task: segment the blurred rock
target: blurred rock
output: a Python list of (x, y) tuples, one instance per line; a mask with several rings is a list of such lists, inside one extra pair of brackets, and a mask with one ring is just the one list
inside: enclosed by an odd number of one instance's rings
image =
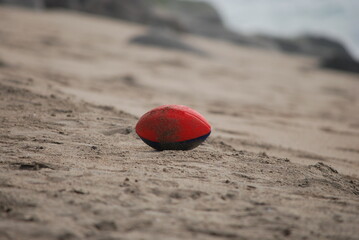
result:
[(337, 70), (346, 71), (350, 72), (359, 73), (359, 63), (356, 61), (352, 59), (348, 58), (343, 58), (339, 56), (334, 56), (330, 57), (324, 58), (321, 60), (320, 66), (324, 68), (334, 69)]
[(290, 53), (307, 55), (314, 56), (319, 58), (320, 62), (319, 67), (357, 73), (359, 72), (359, 62), (354, 59), (342, 44), (334, 40), (328, 38), (317, 36), (302, 36), (297, 38), (291, 39), (285, 39), (276, 37), (262, 36), (257, 36), (257, 43), (261, 43), (258, 45), (265, 48), (272, 48), (277, 49), (284, 52)]
[(325, 37), (307, 35), (295, 38), (282, 38), (264, 35), (260, 36), (247, 36), (231, 31), (225, 27), (218, 13), (210, 4), (203, 2), (184, 1), (172, 0), (165, 0), (153, 7), (157, 16), (167, 16), (162, 19), (170, 19), (176, 22), (182, 31), (203, 36), (225, 40), (237, 44), (268, 49), (272, 49), (282, 51), (288, 53), (308, 55), (320, 58), (320, 67), (352, 72), (358, 72), (359, 61), (354, 60), (343, 44), (335, 40)]
[(207, 54), (203, 51), (188, 44), (182, 41), (179, 36), (174, 32), (169, 30), (158, 28), (160, 29), (153, 29), (147, 33), (147, 34), (135, 37), (130, 40), (130, 43), (138, 44), (157, 47), (168, 49), (190, 52), (201, 56), (207, 56)]
[(257, 39), (261, 39), (262, 43), (266, 43), (271, 48), (276, 48), (282, 51), (292, 53), (298, 53), (302, 54), (315, 56), (319, 57), (323, 57), (338, 56), (342, 58), (351, 58), (349, 53), (342, 44), (334, 40), (325, 37), (305, 35), (295, 38), (282, 38), (270, 36), (257, 36)]
[(153, 4), (151, 5), (153, 13), (157, 18), (162, 20), (162, 26), (171, 28), (171, 27), (175, 21), (177, 30), (184, 32), (199, 35), (212, 38), (220, 39), (233, 42), (235, 43), (252, 45), (252, 42), (245, 36), (230, 30), (225, 27), (219, 14), (215, 8), (211, 4), (204, 2), (189, 1), (169, 0), (162, 0), (160, 4)]
[(116, 18), (122, 19), (130, 21), (142, 23), (146, 23), (150, 20), (151, 16), (150, 7), (149, 9), (148, 5), (145, 0), (87, 0), (64, 0), (60, 1), (56, 0), (44, 0), (44, 6), (49, 9), (58, 8), (63, 8), (86, 12)]
[(0, 4), (15, 5), (37, 9), (43, 9), (44, 5), (44, 0), (0, 0)]
[[(230, 30), (225, 27), (217, 10), (210, 3), (181, 0), (61, 0), (0, 0), (0, 3), (20, 5), (37, 9), (44, 8), (48, 9), (61, 8), (76, 10), (125, 20), (149, 25), (153, 27), (166, 29), (171, 31), (184, 32), (227, 41), (237, 44), (255, 47), (278, 50), (289, 53), (315, 56), (320, 58), (322, 67), (352, 72), (358, 72), (358, 67), (359, 63), (354, 59), (342, 44), (337, 41), (325, 37), (313, 36), (304, 36), (292, 39), (287, 39), (265, 35), (257, 36), (247, 36)], [(203, 54), (203, 52), (183, 43), (174, 36), (163, 30), (143, 36), (132, 39), (133, 43), (143, 44)]]

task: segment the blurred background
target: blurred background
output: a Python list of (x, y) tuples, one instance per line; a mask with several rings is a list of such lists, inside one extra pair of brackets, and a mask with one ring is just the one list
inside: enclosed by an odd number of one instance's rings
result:
[(322, 0), (318, 1), (304, 0), (257, 0), (253, 1), (243, 0), (206, 0), (214, 5), (221, 14), (226, 25), (232, 29), (238, 31), (251, 34), (264, 33), (269, 35), (273, 35), (285, 37), (291, 37), (301, 35), (321, 35), (341, 41), (347, 46), (357, 60), (359, 56), (359, 28), (356, 23), (359, 12), (359, 1), (353, 0)]
[(163, 43), (163, 36), (166, 42), (173, 34), (190, 33), (207, 37), (220, 39), (237, 44), (253, 47), (270, 49), (292, 53), (310, 55), (319, 57), (321, 67), (353, 72), (359, 72), (359, 29), (356, 20), (359, 15), (359, 1), (353, 0), (322, 0), (318, 1), (304, 0), (256, 0), (252, 1), (246, 0), (207, 0), (203, 1), (161, 0), (0, 0), (0, 4), (15, 5), (41, 10), (66, 9), (100, 15), (145, 24), (155, 28), (156, 39), (150, 41), (150, 45), (154, 41)]

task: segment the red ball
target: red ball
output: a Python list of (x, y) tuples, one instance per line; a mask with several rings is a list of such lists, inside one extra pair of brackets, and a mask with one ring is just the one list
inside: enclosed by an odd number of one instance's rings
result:
[(194, 148), (201, 144), (211, 133), (211, 126), (203, 116), (194, 110), (188, 107), (180, 105), (165, 105), (156, 108), (148, 112), (141, 117), (136, 126), (136, 132), (143, 141), (150, 146), (158, 150), (189, 150)]

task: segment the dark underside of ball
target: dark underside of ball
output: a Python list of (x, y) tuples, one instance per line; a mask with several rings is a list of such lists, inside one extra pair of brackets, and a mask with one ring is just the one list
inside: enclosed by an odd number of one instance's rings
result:
[(190, 150), (195, 148), (205, 141), (208, 136), (209, 136), (211, 132), (209, 132), (209, 133), (200, 137), (193, 139), (185, 141), (177, 142), (157, 142), (151, 141), (141, 137), (142, 140), (148, 145), (155, 149), (160, 151), (167, 150)]

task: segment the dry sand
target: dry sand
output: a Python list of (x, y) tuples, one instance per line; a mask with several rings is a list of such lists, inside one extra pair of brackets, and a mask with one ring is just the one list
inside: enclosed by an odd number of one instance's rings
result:
[[(62, 12), (34, 12), (0, 7), (0, 239), (107, 239), (359, 239), (359, 76), (318, 69), (315, 59), (235, 46), (227, 43), (183, 35), (183, 40), (208, 53), (207, 56), (129, 44), (130, 39), (147, 31), (142, 26), (74, 13)], [(139, 116), (150, 109), (163, 104), (180, 104), (187, 105), (201, 112), (213, 126), (213, 133), (205, 144), (191, 151), (153, 151), (138, 138), (133, 130)]]

